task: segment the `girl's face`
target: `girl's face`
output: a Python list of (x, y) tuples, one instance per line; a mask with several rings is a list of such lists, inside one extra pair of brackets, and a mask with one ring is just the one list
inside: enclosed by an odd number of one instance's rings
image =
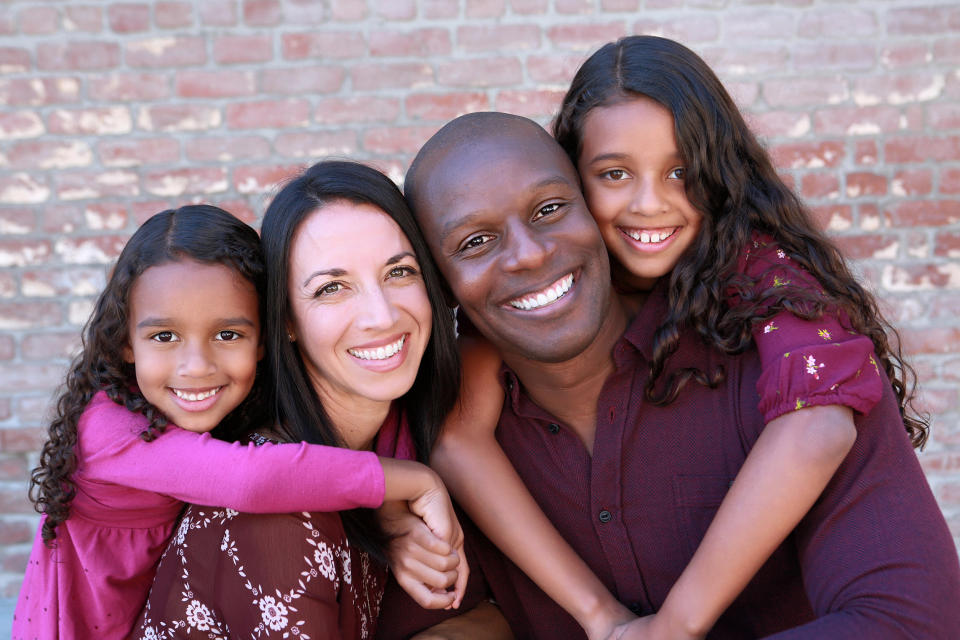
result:
[[(287, 328), (297, 345), (312, 383), (331, 417), (390, 402), (406, 393), (413, 384), (431, 333), (432, 315), (425, 285), (411, 244), (395, 221), (375, 206), (336, 201), (310, 214), (297, 229), (290, 247), (288, 289), (293, 325)], [(355, 438), (343, 433), (350, 447), (366, 446), (368, 433)]]
[(584, 119), (581, 152), (578, 165), (588, 206), (598, 225), (617, 269), (616, 278), (629, 286), (643, 290), (650, 289), (658, 278), (670, 273), (684, 252), (695, 241), (703, 217), (689, 202), (684, 189), (685, 168), (675, 140), (673, 116), (663, 105), (645, 97), (635, 97), (590, 111)]
[(124, 361), (134, 364), (138, 386), (142, 394), (172, 422), (182, 428), (197, 432), (209, 432), (247, 396), (253, 386), (258, 361), (262, 355), (257, 293), (253, 285), (227, 266), (185, 260), (149, 267), (137, 278), (130, 292), (129, 343), (124, 349)]

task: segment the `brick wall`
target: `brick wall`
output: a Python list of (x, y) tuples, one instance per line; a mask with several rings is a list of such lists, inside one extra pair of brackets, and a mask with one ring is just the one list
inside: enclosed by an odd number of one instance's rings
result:
[(655, 33), (680, 39), (710, 60), (770, 147), (784, 174), (810, 204), (884, 302), (922, 378), (922, 404), (934, 417), (933, 439), (921, 459), (955, 535), (960, 538), (960, 8), (954, 0), (363, 0), (34, 1), (4, 0), (0, 5), (0, 534), (0, 596), (16, 594), (36, 520), (26, 497), (26, 477), (35, 463), (49, 401), (111, 262), (138, 223), (161, 209), (189, 202), (210, 201), (255, 222), (277, 180), (320, 157), (344, 156), (372, 162), (398, 180), (417, 147), (445, 121), (466, 111), (494, 109), (523, 114), (548, 123), (577, 64), (602, 43), (629, 33)]

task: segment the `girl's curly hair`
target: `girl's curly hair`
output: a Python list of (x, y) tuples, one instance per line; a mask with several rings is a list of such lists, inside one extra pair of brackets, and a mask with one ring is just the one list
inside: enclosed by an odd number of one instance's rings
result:
[[(81, 351), (71, 364), (55, 405), (55, 416), (49, 425), (48, 438), (41, 451), (39, 464), (32, 472), (29, 494), (36, 510), (46, 516), (42, 529), (42, 539), (49, 544), (55, 539), (57, 526), (67, 519), (76, 490), (72, 475), (77, 466), (78, 423), (86, 407), (96, 393), (102, 390), (116, 403), (147, 418), (148, 425), (139, 436), (146, 441), (152, 441), (168, 424), (166, 417), (137, 390), (134, 364), (123, 361), (123, 347), (129, 344), (128, 314), (130, 293), (136, 279), (151, 266), (186, 260), (227, 265), (256, 287), (262, 318), (265, 287), (265, 268), (258, 235), (253, 229), (226, 211), (210, 205), (191, 205), (158, 213), (145, 222), (133, 235), (124, 248), (83, 330)], [(258, 367), (257, 382), (249, 395), (213, 432), (218, 437), (229, 440), (264, 419), (263, 408), (269, 404), (264, 397), (264, 384)]]
[[(721, 382), (724, 372), (685, 369), (671, 373), (661, 392), (656, 388), (670, 356), (677, 348), (681, 328), (691, 327), (709, 344), (726, 353), (739, 353), (750, 346), (752, 326), (784, 309), (806, 319), (818, 317), (829, 305), (847, 314), (854, 330), (870, 338), (897, 397), (907, 433), (915, 447), (922, 447), (928, 437), (929, 419), (912, 408), (917, 376), (903, 357), (896, 331), (884, 318), (873, 295), (857, 282), (839, 251), (815, 225), (806, 207), (778, 175), (767, 153), (749, 129), (737, 107), (709, 66), (691, 50), (672, 40), (651, 36), (630, 36), (603, 46), (580, 67), (563, 101), (554, 126), (554, 135), (577, 166), (582, 146), (583, 123), (590, 110), (644, 95), (665, 107), (673, 115), (676, 140), (685, 164), (685, 189), (692, 206), (703, 214), (700, 234), (669, 275), (667, 316), (656, 330), (646, 398), (663, 405), (672, 401), (689, 378), (711, 386)], [(738, 259), (747, 250), (754, 231), (769, 234), (790, 257), (816, 278), (823, 288), (823, 295), (790, 286), (749, 294), (754, 283), (736, 272)], [(730, 291), (740, 294), (743, 304), (729, 305)]]

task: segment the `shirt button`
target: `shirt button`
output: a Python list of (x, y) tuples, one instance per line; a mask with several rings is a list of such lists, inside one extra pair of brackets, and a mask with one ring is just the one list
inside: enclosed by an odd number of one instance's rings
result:
[(514, 386), (514, 384), (512, 379), (508, 379), (506, 383), (506, 384), (508, 391), (512, 391)]
[(560, 430), (560, 426), (556, 423), (551, 423), (548, 425), (548, 429), (551, 434), (557, 434)]
[(612, 515), (610, 511), (604, 509), (599, 512), (598, 516), (601, 523), (608, 523), (612, 519)]

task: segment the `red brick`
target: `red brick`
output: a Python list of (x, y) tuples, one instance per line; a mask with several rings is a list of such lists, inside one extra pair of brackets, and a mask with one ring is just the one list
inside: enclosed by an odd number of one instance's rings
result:
[(322, 32), (294, 33), (283, 35), (281, 41), (284, 59), (291, 60), (296, 60), (316, 58), (322, 59), (335, 58), (359, 58), (366, 55), (367, 49), (363, 36), (355, 31), (328, 31)]
[(466, 0), (465, 15), (468, 18), (496, 18), (502, 16), (505, 10), (505, 0)]
[(131, 113), (124, 105), (98, 108), (69, 110), (59, 109), (51, 112), (47, 120), (49, 132), (53, 134), (72, 135), (113, 135), (129, 133), (132, 129)]
[(852, 225), (853, 217), (851, 206), (846, 204), (829, 204), (825, 205), (810, 206), (810, 210), (814, 221), (818, 227), (823, 230), (838, 231), (849, 229)]
[(268, 100), (240, 103), (231, 103), (226, 106), (226, 123), (230, 129), (303, 127), (309, 123), (310, 105), (306, 100), (294, 99), (286, 100)]
[(846, 196), (849, 198), (855, 198), (879, 196), (886, 195), (887, 191), (887, 180), (886, 176), (865, 172), (853, 172), (846, 175)]
[(29, 7), (20, 10), (17, 15), (17, 21), (21, 33), (28, 35), (46, 35), (56, 33), (59, 27), (59, 19), (60, 17), (58, 9), (54, 7)]
[(839, 197), (840, 185), (837, 176), (833, 173), (804, 173), (801, 179), (801, 193), (804, 198), (813, 199), (835, 199)]
[(802, 43), (793, 48), (792, 54), (794, 67), (800, 71), (822, 72), (827, 69), (858, 70), (865, 70), (874, 68), (877, 62), (877, 56), (874, 44), (850, 43), (826, 44), (822, 42)]
[(888, 234), (872, 234), (846, 235), (834, 236), (833, 239), (845, 257), (854, 260), (863, 260), (872, 259), (889, 260), (896, 259), (899, 243), (897, 236)]
[(771, 149), (771, 154), (777, 166), (792, 168), (813, 168), (836, 167), (841, 163), (845, 156), (844, 146), (841, 142), (825, 141), (818, 142), (801, 142), (777, 145)]
[(558, 111), (565, 91), (560, 89), (544, 89), (542, 90), (507, 90), (499, 92), (496, 99), (496, 110), (519, 115), (535, 119), (553, 117)]
[(808, 135), (811, 127), (809, 115), (805, 112), (791, 111), (768, 111), (764, 112), (747, 114), (746, 118), (750, 127), (756, 134), (768, 139), (785, 137), (790, 138), (796, 138)]
[(396, 120), (400, 113), (400, 103), (399, 98), (371, 96), (365, 97), (343, 97), (325, 98), (317, 101), (313, 119), (320, 124), (342, 124), (376, 122), (391, 122)]
[(176, 104), (143, 107), (139, 112), (137, 123), (139, 128), (149, 131), (200, 131), (220, 127), (222, 120), (221, 112), (215, 107), (203, 105)]
[(108, 26), (116, 33), (130, 33), (146, 31), (150, 29), (150, 5), (143, 3), (119, 3), (108, 6), (107, 11)]
[(29, 50), (15, 47), (0, 47), (0, 73), (15, 73), (30, 71), (31, 63), (31, 55)]
[(52, 248), (49, 242), (45, 240), (11, 240), (6, 238), (0, 241), (0, 267), (21, 267), (40, 264), (44, 263), (51, 253)]
[(481, 87), (519, 84), (522, 80), (522, 68), (519, 59), (512, 58), (486, 58), (440, 64), (437, 68), (437, 76), (438, 84), (449, 86), (466, 86)]
[(81, 345), (80, 336), (75, 330), (68, 332), (50, 332), (29, 334), (23, 338), (21, 349), (25, 360), (48, 360), (72, 358), (78, 352)]
[(880, 58), (884, 66), (889, 69), (900, 69), (908, 67), (918, 67), (928, 64), (929, 48), (926, 43), (918, 42), (908, 42), (904, 43), (895, 43), (884, 47), (881, 51)]
[(485, 93), (481, 92), (455, 92), (442, 94), (414, 94), (407, 96), (405, 104), (407, 115), (412, 121), (422, 120), (446, 122), (463, 114), (490, 109), (490, 103)]
[[(510, 5), (513, 13), (520, 15), (534, 15), (546, 13), (549, 7), (549, 0), (510, 0)], [(635, 6), (638, 0), (633, 0)]]
[(370, 54), (374, 56), (421, 57), (443, 55), (447, 55), (453, 50), (449, 30), (442, 28), (426, 28), (410, 31), (381, 30), (370, 33)]
[(103, 27), (103, 12), (101, 7), (95, 6), (75, 6), (67, 5), (63, 7), (64, 15), (63, 23), (65, 31), (69, 32), (74, 31), (93, 33), (97, 33), (101, 31)]
[(190, 2), (162, 1), (155, 3), (154, 12), (156, 26), (160, 28), (178, 28), (193, 26), (193, 6)]
[(797, 34), (804, 38), (832, 40), (844, 40), (854, 38), (871, 38), (879, 35), (879, 26), (876, 11), (849, 7), (834, 7), (807, 10), (799, 14), (799, 23), (797, 27)]
[(126, 197), (139, 195), (139, 184), (137, 175), (133, 172), (118, 170), (112, 170), (103, 172), (59, 172), (55, 176), (57, 195), (61, 200), (93, 199), (107, 197)]
[(939, 161), (955, 161), (960, 160), (960, 136), (919, 136), (890, 138), (883, 149), (887, 163), (901, 163)]
[(886, 210), (893, 224), (902, 227), (935, 226), (951, 225), (960, 222), (960, 201), (952, 200), (936, 200), (902, 201), (894, 203)]
[(926, 109), (928, 117), (929, 126), (936, 130), (940, 131), (946, 129), (960, 129), (960, 104), (954, 103), (938, 103), (928, 105)]
[[(0, 513), (11, 514), (31, 514), (35, 513), (25, 490), (9, 492), (0, 491)], [(7, 572), (23, 572), (26, 566), (26, 562), (29, 557), (29, 551), (25, 549), (19, 549), (15, 548), (0, 548), (0, 570)]]
[(955, 259), (960, 258), (960, 231), (945, 231), (938, 231), (935, 235), (935, 240), (934, 255)]
[(960, 169), (956, 168), (944, 167), (940, 169), (940, 192), (944, 194), (960, 194)]
[(77, 237), (63, 238), (57, 241), (54, 248), (55, 253), (59, 255), (65, 264), (109, 264), (117, 258), (128, 240), (127, 236), (108, 235), (83, 238)]
[[(39, 450), (46, 439), (46, 428), (34, 427), (18, 427), (0, 429), (0, 447), (7, 452), (27, 452)], [(36, 418), (39, 422), (46, 413), (47, 402), (45, 398), (42, 403), (41, 415)], [(24, 417), (23, 411), (18, 411), (18, 416)], [(57, 381), (62, 377), (62, 373), (57, 377)], [(21, 401), (22, 406), (25, 401)]]
[(646, 18), (636, 22), (633, 28), (633, 32), (666, 37), (687, 43), (716, 41), (720, 32), (720, 23), (714, 16), (693, 14), (678, 18), (659, 19), (655, 18)]
[(33, 208), (10, 207), (2, 207), (0, 210), (0, 233), (5, 236), (32, 233), (36, 228), (36, 216)]
[(225, 192), (228, 188), (227, 169), (223, 167), (201, 167), (160, 170), (145, 174), (143, 178), (144, 188), (146, 192), (155, 196), (170, 197), (180, 197), (186, 194), (209, 194)]
[(171, 95), (170, 86), (170, 81), (167, 74), (133, 73), (124, 73), (108, 75), (98, 75), (88, 80), (88, 92), (91, 99), (104, 102), (149, 101), (161, 101), (166, 99)]
[(329, 156), (349, 156), (357, 151), (356, 133), (350, 130), (326, 131), (325, 132), (307, 131), (281, 134), (274, 142), (274, 147), (277, 153), (281, 156), (296, 158), (321, 158)]
[(18, 172), (11, 174), (0, 174), (0, 204), (32, 204), (42, 202), (48, 199), (50, 195), (50, 188), (46, 185), (44, 176), (37, 176), (37, 179), (26, 173)]
[(615, 40), (625, 35), (627, 31), (626, 26), (623, 22), (602, 23), (594, 23), (559, 25), (547, 28), (547, 37), (554, 47), (582, 51), (591, 51), (597, 48), (599, 43)]
[(533, 24), (521, 24), (505, 25), (500, 23), (487, 25), (465, 25), (457, 28), (457, 39), (458, 49), (470, 52), (495, 52), (534, 49), (540, 49), (540, 28)]
[(873, 165), (877, 164), (878, 158), (878, 148), (875, 140), (860, 140), (854, 142), (854, 160), (857, 165)]
[(416, 16), (417, 8), (417, 2), (414, 0), (373, 0), (372, 4), (374, 4), (376, 15), (387, 20), (411, 20)]
[[(16, 343), (12, 336), (8, 335), (0, 335), (0, 361), (9, 361), (13, 359), (16, 353)], [(0, 420), (5, 420), (9, 415), (9, 402), (5, 402), (0, 405)]]
[(97, 143), (97, 152), (103, 165), (107, 167), (127, 167), (143, 165), (176, 163), (179, 159), (180, 146), (177, 140), (169, 137), (155, 138), (139, 138), (125, 137), (118, 140), (103, 140)]
[(362, 91), (379, 90), (393, 88), (399, 88), (410, 90), (433, 85), (433, 69), (427, 64), (415, 62), (398, 63), (359, 64), (351, 68), (351, 73), (353, 90)]
[(278, 185), (303, 169), (302, 165), (290, 165), (280, 166), (276, 165), (258, 166), (251, 166), (238, 166), (233, 170), (234, 186), (237, 192), (244, 194), (251, 194), (266, 193), (275, 189)]
[(539, 83), (560, 84), (566, 88), (574, 77), (576, 71), (586, 58), (584, 54), (553, 54), (549, 55), (530, 55), (526, 60), (527, 71), (532, 81)]
[(215, 162), (226, 163), (240, 160), (259, 159), (269, 157), (271, 150), (269, 141), (265, 138), (260, 136), (232, 136), (224, 136), (192, 138), (185, 143), (186, 158), (191, 162)]
[(46, 77), (44, 78), (0, 78), (0, 104), (7, 106), (36, 106), (66, 102), (77, 102), (80, 84), (78, 79), (73, 77)]
[(917, 169), (915, 170), (904, 170), (900, 171), (895, 174), (891, 184), (891, 194), (898, 196), (919, 196), (931, 194), (932, 188), (933, 176), (931, 171), (927, 169)]
[(915, 73), (896, 75), (888, 74), (863, 78), (856, 81), (853, 96), (856, 103), (862, 105), (870, 105), (884, 103), (895, 105), (899, 105), (912, 102), (921, 102), (936, 99), (941, 93), (944, 83), (942, 75), (927, 72), (921, 73)]
[[(61, 320), (61, 305), (57, 302), (15, 302), (1, 301), (0, 306), (0, 327), (6, 330), (10, 330), (58, 326)], [(0, 387), (7, 391), (15, 390), (10, 385), (0, 383)]]
[(8, 153), (9, 161), (15, 166), (22, 168), (57, 169), (86, 166), (90, 165), (93, 159), (91, 150), (85, 142), (76, 141), (37, 140), (20, 142), (13, 144)]
[(14, 16), (10, 14), (0, 14), (0, 35), (8, 35), (13, 36), (16, 32), (16, 27), (14, 21)]
[[(117, 202), (89, 202), (85, 203), (58, 203), (46, 207), (43, 212), (43, 227), (45, 231), (52, 233), (72, 233), (79, 230), (121, 230), (126, 226), (128, 218), (124, 204)], [(86, 296), (94, 292), (87, 291)]]
[(248, 96), (256, 94), (256, 85), (253, 71), (229, 70), (220, 69), (211, 71), (203, 70), (192, 70), (178, 72), (176, 76), (176, 91), (177, 95), (188, 98), (215, 98)]
[(345, 73), (342, 67), (336, 66), (317, 66), (311, 67), (261, 70), (259, 76), (259, 84), (261, 93), (274, 93), (300, 96), (305, 94), (324, 93), (331, 93), (339, 90), (344, 82)]
[(946, 292), (938, 292), (938, 295), (932, 299), (929, 316), (929, 320), (944, 320), (955, 321), (960, 314), (960, 295), (950, 295)]
[(882, 105), (880, 106), (854, 107), (846, 106), (831, 107), (817, 110), (814, 117), (815, 131), (819, 134), (852, 136), (863, 135), (874, 135), (882, 133), (890, 133), (898, 131), (900, 127), (901, 114), (899, 108)]
[[(42, 70), (100, 70), (114, 68), (120, 64), (120, 48), (116, 42), (77, 41), (67, 42), (42, 42), (37, 45), (37, 67)], [(4, 58), (0, 52), (0, 61)], [(0, 66), (7, 66), (1, 62)]]
[(714, 46), (702, 51), (701, 55), (710, 65), (714, 71), (722, 76), (738, 76), (756, 74), (766, 74), (781, 73), (782, 69), (788, 67), (790, 57), (788, 49), (782, 45), (772, 44), (752, 44), (739, 48)]
[(960, 38), (945, 38), (934, 41), (933, 48), (933, 56), (935, 61), (944, 62), (960, 62)]
[(774, 107), (819, 106), (846, 101), (849, 96), (845, 79), (839, 76), (810, 78), (799, 77), (789, 78), (774, 78), (764, 81), (762, 91), (765, 99), (768, 104)]
[(45, 130), (42, 122), (38, 114), (32, 111), (19, 111), (6, 113), (0, 112), (0, 140), (7, 139), (17, 139), (35, 137), (42, 135)]
[(734, 42), (747, 42), (759, 40), (779, 39), (797, 32), (796, 13), (780, 10), (752, 9), (747, 11), (728, 11), (724, 21), (725, 37)]
[(900, 332), (903, 345), (907, 353), (955, 353), (960, 346), (960, 327), (929, 327), (921, 329), (915, 329), (908, 327), (901, 327)]
[(135, 226), (140, 226), (148, 219), (157, 213), (176, 206), (179, 204), (166, 200), (148, 200), (146, 201), (139, 201), (130, 203), (129, 208), (129, 214), (133, 217)]
[[(948, 451), (941, 451), (933, 452), (927, 451), (920, 455), (919, 458), (925, 472), (938, 471), (945, 471), (960, 470), (960, 453), (955, 453)], [(960, 362), (957, 366), (960, 367)]]
[(272, 35), (225, 35), (217, 38), (213, 42), (213, 56), (215, 61), (220, 64), (236, 64), (260, 62), (267, 62), (273, 58), (273, 48)]
[(385, 127), (368, 129), (363, 136), (363, 148), (371, 153), (386, 154), (406, 153), (415, 154), (426, 141), (436, 132), (439, 127), (431, 126), (415, 126), (411, 127)]
[(278, 0), (242, 0), (243, 4), (243, 15), (244, 23), (251, 26), (275, 26), (281, 23), (283, 15), (281, 2)]
[(216, 26), (235, 26), (238, 21), (238, 0), (204, 0), (198, 7), (201, 23), (205, 25)]
[[(37, 526), (31, 521), (26, 521), (20, 520), (14, 521), (3, 519), (0, 523), (0, 544), (7, 545), (27, 543), (32, 541)], [(29, 475), (29, 469), (26, 469), (24, 474), (19, 477), (11, 478), (18, 481)]]
[[(331, 19), (337, 21), (351, 22), (362, 20), (368, 16), (366, 3), (357, 2), (356, 0), (330, 0), (330, 5)], [(425, 0), (429, 4), (430, 0)]]
[(13, 274), (12, 271), (0, 272), (0, 298), (12, 298), (17, 294), (18, 288), (18, 283)]
[(932, 6), (890, 9), (886, 15), (887, 33), (891, 35), (909, 35), (928, 36), (935, 33), (941, 33), (948, 30), (951, 18), (956, 19), (957, 9), (949, 5), (937, 7)]
[(125, 44), (125, 58), (128, 65), (132, 67), (152, 68), (171, 67), (179, 67), (203, 65), (207, 60), (205, 40), (201, 37), (197, 36), (161, 36), (135, 41), (130, 41)]
[(296, 25), (299, 29), (309, 25), (318, 26), (323, 26), (330, 22), (331, 18), (331, 10), (326, 6), (328, 2), (316, 2), (316, 0), (284, 0), (283, 7), (284, 23), (290, 25)]
[(555, 0), (555, 10), (561, 14), (583, 14), (590, 13), (593, 9), (593, 4), (592, 0)]
[(255, 224), (258, 215), (246, 200), (236, 199), (228, 199), (216, 201), (212, 203), (223, 209), (243, 221), (249, 224)]

